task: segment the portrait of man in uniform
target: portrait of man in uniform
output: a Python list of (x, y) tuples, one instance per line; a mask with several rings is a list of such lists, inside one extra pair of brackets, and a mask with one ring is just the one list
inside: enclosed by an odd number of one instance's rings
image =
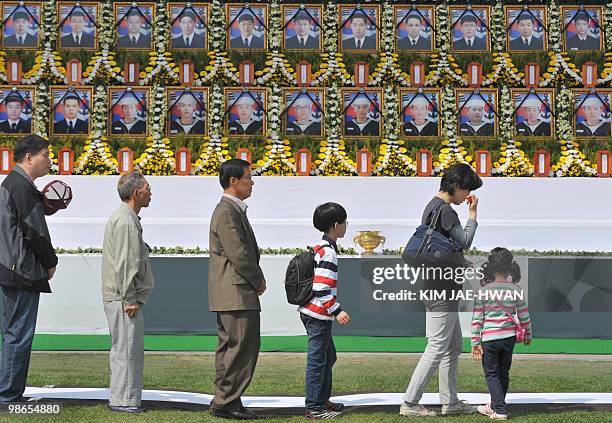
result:
[(518, 137), (550, 137), (552, 133), (552, 127), (551, 123), (552, 117), (550, 94), (523, 93), (525, 94), (514, 94), (515, 104), (515, 115), (516, 133)]
[(602, 49), (602, 36), (603, 30), (601, 26), (602, 7), (585, 7), (581, 8), (562, 6), (561, 11), (564, 18), (564, 25), (565, 29), (563, 32), (565, 43), (565, 51), (589, 51)]
[(488, 39), (489, 35), (488, 26), (488, 7), (474, 7), (467, 9), (459, 7), (450, 7), (452, 18), (451, 23), (452, 51), (488, 51)]
[(544, 17), (546, 12), (544, 8), (530, 8), (526, 10), (522, 8), (513, 8), (508, 6), (506, 10), (507, 22), (507, 27), (508, 51), (543, 51), (545, 47)]
[(123, 134), (146, 135), (147, 129), (146, 121), (147, 115), (147, 91), (135, 89), (131, 91), (112, 91), (111, 97), (113, 102), (111, 108), (111, 135)]
[(265, 101), (263, 95), (263, 90), (252, 90), (250, 91), (227, 91), (228, 105), (228, 116), (227, 133), (230, 135), (264, 135), (264, 128), (265, 114), (263, 105)]
[(32, 105), (33, 93), (30, 89), (22, 88), (14, 90), (6, 87), (2, 90), (2, 98), (0, 98), (0, 133), (9, 134), (30, 134), (32, 131)]
[(169, 5), (171, 20), (171, 30), (170, 49), (206, 49), (206, 26), (208, 9), (208, 5), (196, 4), (192, 4), (188, 7), (180, 7)]
[(411, 8), (404, 6), (396, 6), (395, 9), (397, 41), (397, 49), (411, 51), (431, 51), (433, 47), (433, 7), (422, 6)]
[(117, 18), (119, 23), (117, 27), (117, 35), (118, 39), (116, 47), (124, 49), (152, 49), (152, 30), (153, 6), (130, 6), (116, 7)]
[(462, 94), (458, 94), (459, 102), (459, 128), (460, 136), (465, 137), (490, 137), (495, 135), (496, 107), (495, 91), (481, 92), (462, 92)]
[(376, 7), (367, 7), (357, 8), (350, 6), (340, 6), (340, 13), (341, 21), (340, 25), (341, 45), (343, 52), (377, 51), (378, 47), (378, 25), (379, 9)]
[(176, 90), (171, 89), (168, 96), (169, 100), (169, 135), (205, 135), (206, 131), (206, 104), (207, 92), (203, 89), (193, 89), (189, 91)]
[(320, 23), (321, 7), (317, 6), (298, 8), (283, 6), (283, 12), (285, 19), (284, 37), (286, 50), (321, 50), (321, 27)]
[(575, 133), (576, 137), (608, 137), (611, 135), (610, 116), (610, 93), (586, 93), (575, 95)]
[(53, 103), (53, 135), (60, 135), (89, 134), (89, 107), (91, 95), (90, 90), (76, 90), (56, 89), (52, 89)]
[(40, 14), (41, 9), (40, 5), (13, 3), (8, 2), (2, 3), (3, 17), (4, 24), (2, 28), (3, 36), (3, 47), (7, 47), (19, 49), (34, 49), (38, 47), (39, 43), (41, 15)]
[(362, 92), (349, 91), (344, 97), (344, 136), (379, 136), (381, 131), (381, 108), (379, 102), (379, 93), (375, 93), (366, 91)]
[(285, 120), (285, 134), (288, 136), (322, 136), (322, 121), (323, 113), (321, 100), (322, 92), (312, 90), (308, 92), (303, 92), (289, 91), (285, 93), (285, 101), (287, 105)]
[(402, 101), (402, 131), (403, 135), (411, 137), (435, 137), (439, 135), (439, 112), (438, 108), (439, 100), (439, 92), (428, 93), (424, 92), (420, 93), (404, 93), (403, 90), (401, 95)]
[(265, 40), (266, 34), (267, 8), (263, 6), (259, 6), (227, 5), (228, 11), (227, 15), (229, 19), (228, 34), (228, 48), (238, 50), (265, 50), (266, 46)]
[(64, 5), (60, 4), (59, 8), (61, 21), (59, 43), (60, 48), (65, 49), (96, 49), (96, 32), (97, 4), (86, 5), (82, 4), (78, 6), (68, 4)]

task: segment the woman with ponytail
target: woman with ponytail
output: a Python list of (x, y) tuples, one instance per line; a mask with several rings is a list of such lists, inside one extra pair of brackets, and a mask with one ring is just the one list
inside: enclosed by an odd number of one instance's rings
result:
[(520, 269), (511, 252), (505, 248), (494, 248), (482, 268), (483, 278), (481, 287), (475, 299), (472, 323), (472, 355), (476, 358), (481, 359), (489, 392), (491, 396), (491, 403), (477, 407), (479, 413), (488, 416), (493, 420), (508, 420), (508, 414), (505, 399), (509, 385), (509, 371), (511, 366), (513, 350), (516, 343), (530, 345), (532, 336), (530, 318), (522, 288), (517, 285), (521, 277)]

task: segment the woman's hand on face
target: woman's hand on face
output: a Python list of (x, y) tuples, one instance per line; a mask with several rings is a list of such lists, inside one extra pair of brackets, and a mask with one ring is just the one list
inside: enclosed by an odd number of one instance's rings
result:
[(479, 201), (477, 196), (472, 194), (466, 198), (469, 208), (470, 211), (477, 211), (478, 201)]

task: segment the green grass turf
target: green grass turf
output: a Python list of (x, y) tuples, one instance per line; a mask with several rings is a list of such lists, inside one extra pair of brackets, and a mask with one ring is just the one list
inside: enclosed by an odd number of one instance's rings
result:
[[(350, 336), (333, 336), (338, 351), (345, 352), (423, 352), (427, 342), (426, 337), (372, 337)], [(535, 338), (531, 346), (527, 347), (520, 345), (515, 348), (516, 353), (597, 354), (612, 354), (612, 339), (573, 339)], [(105, 351), (110, 349), (110, 337), (106, 335), (61, 335), (41, 334), (35, 336), (33, 348), (36, 351), (51, 351), (55, 350), (66, 351)], [(145, 338), (145, 349), (151, 351), (214, 351), (217, 337), (213, 336), (148, 335)], [(305, 336), (263, 336), (261, 352), (305, 352), (307, 343)], [(464, 351), (470, 351), (469, 339), (464, 338)]]
[[(529, 360), (524, 359), (513, 362), (510, 392), (612, 392), (612, 362), (590, 361)], [(340, 354), (334, 369), (334, 395), (365, 392), (403, 392), (417, 363), (416, 357), (397, 355), (365, 356)], [(28, 382), (28, 386), (41, 386), (51, 384), (60, 386), (107, 387), (109, 382), (108, 353), (38, 353), (32, 355)], [(144, 389), (161, 389), (213, 393), (214, 357), (210, 355), (187, 355), (158, 354), (145, 356)], [(254, 379), (245, 395), (290, 395), (303, 396), (305, 361), (304, 354), (286, 355), (267, 354), (260, 357)], [(223, 422), (213, 418), (206, 411), (188, 411), (169, 409), (154, 409), (143, 415), (124, 415), (109, 413), (101, 403), (94, 406), (66, 404), (62, 415), (57, 417), (45, 417), (44, 421), (73, 422)], [(512, 421), (533, 423), (612, 422), (612, 412), (567, 411), (546, 413), (521, 411), (514, 414)], [(480, 361), (462, 357), (459, 369), (458, 392), (487, 392)], [(367, 413), (356, 410), (338, 421), (366, 423), (424, 421), (419, 419), (401, 417), (394, 411)], [(427, 422), (485, 422), (491, 420), (480, 416), (427, 418)], [(258, 421), (285, 421), (298, 422), (307, 420), (298, 416), (267, 418)], [(0, 415), (0, 421), (43, 421), (42, 417), (38, 418), (21, 417), (13, 420), (3, 420)], [(436, 378), (428, 385), (427, 392), (437, 392), (438, 386)]]

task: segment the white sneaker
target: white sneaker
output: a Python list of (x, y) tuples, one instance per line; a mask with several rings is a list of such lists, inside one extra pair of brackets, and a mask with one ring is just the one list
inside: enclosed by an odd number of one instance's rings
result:
[(407, 403), (403, 402), (400, 407), (399, 415), (404, 416), (411, 416), (426, 417), (430, 417), (437, 416), (435, 412), (427, 409), (427, 408), (420, 404), (412, 405), (408, 405)]
[(477, 407), (468, 404), (467, 401), (461, 400), (455, 403), (451, 404), (443, 404), (441, 414), (444, 415), (452, 415), (469, 414), (473, 414), (477, 413)]
[(490, 403), (486, 403), (488, 404), (477, 406), (477, 412), (485, 416), (489, 416), (493, 414), (494, 412), (494, 410), (490, 408)]
[(495, 412), (489, 415), (490, 419), (493, 420), (508, 420), (509, 418), (510, 417), (506, 414), (499, 414)]

